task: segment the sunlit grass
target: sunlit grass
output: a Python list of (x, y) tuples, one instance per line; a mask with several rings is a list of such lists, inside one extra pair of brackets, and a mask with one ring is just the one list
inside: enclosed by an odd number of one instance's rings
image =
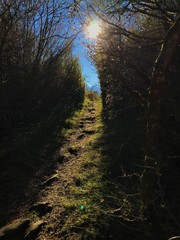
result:
[(66, 119), (65, 123), (65, 127), (61, 130), (60, 134), (60, 138), (67, 138), (77, 127), (78, 129), (79, 120), (80, 118), (83, 114), (90, 101), (90, 100), (86, 95), (82, 106), (82, 107), (74, 112), (73, 116), (72, 116), (67, 119)]
[[(138, 204), (135, 197), (127, 194), (129, 193), (114, 179), (110, 175), (108, 155), (105, 155), (106, 151), (105, 152), (106, 145), (104, 145), (104, 127), (101, 118), (101, 114), (102, 104), (100, 100), (96, 100), (96, 120), (93, 126), (96, 130), (96, 132), (85, 139), (83, 143), (86, 149), (82, 152), (73, 168), (69, 168), (69, 173), (66, 174), (70, 179), (67, 191), (69, 193), (61, 197), (61, 202), (64, 208), (64, 214), (66, 217), (64, 220), (60, 235), (62, 236), (62, 239), (106, 239), (111, 231), (109, 224), (115, 225), (115, 229), (119, 228), (118, 221), (134, 221), (134, 219), (139, 219), (139, 207), (140, 203)], [(73, 147), (78, 147), (78, 144)]]
[(97, 129), (97, 133), (96, 133), (91, 136), (89, 136), (86, 145), (86, 150), (81, 156), (78, 160), (73, 178), (73, 182), (69, 188), (69, 192), (68, 196), (63, 197), (62, 201), (66, 212), (67, 210), (68, 217), (64, 224), (63, 228), (61, 233), (68, 238), (68, 234), (72, 234), (73, 231), (78, 232), (80, 239), (85, 239), (88, 235), (88, 238), (95, 239), (98, 234), (98, 227), (96, 226), (103, 224), (101, 221), (97, 222), (98, 219), (101, 219), (101, 216), (105, 214), (103, 208), (101, 205), (103, 197), (102, 192), (103, 187), (102, 176), (102, 171), (100, 170), (101, 160), (101, 152), (96, 149), (94, 145), (95, 143), (100, 137), (102, 133), (101, 129), (102, 125), (99, 116), (101, 108), (101, 103), (97, 101), (97, 122), (95, 128)]

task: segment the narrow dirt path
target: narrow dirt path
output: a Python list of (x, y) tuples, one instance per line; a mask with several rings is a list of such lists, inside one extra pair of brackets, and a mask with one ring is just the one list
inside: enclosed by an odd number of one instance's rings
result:
[[(95, 233), (94, 230), (94, 225), (97, 221), (93, 215), (96, 208), (96, 201), (102, 201), (97, 189), (101, 188), (101, 183), (100, 179), (101, 175), (99, 168), (100, 164), (100, 150), (96, 147), (95, 149), (94, 144), (101, 133), (101, 124), (100, 111), (101, 107), (100, 101), (88, 101), (81, 113), (77, 128), (75, 128), (67, 134), (67, 139), (63, 146), (56, 153), (54, 158), (57, 163), (53, 174), (47, 177), (39, 191), (38, 198), (26, 213), (22, 214), (20, 219), (0, 229), (0, 239), (16, 240), (17, 239), (45, 240), (76, 239), (91, 239)], [(96, 195), (94, 192), (96, 188)]]
[[(97, 132), (97, 128), (96, 127), (100, 119), (100, 116), (97, 107), (97, 103), (93, 102), (90, 102), (87, 107), (85, 107), (84, 111), (80, 119), (78, 128), (74, 130), (68, 138), (67, 143), (60, 149), (59, 153), (60, 159), (64, 162), (58, 164), (56, 172), (54, 176), (54, 182), (51, 184), (43, 189), (39, 201), (47, 203), (52, 207), (52, 211), (43, 217), (42, 218), (45, 223), (46, 223), (39, 235), (38, 240), (71, 239), (81, 239), (82, 236), (77, 233), (66, 230), (64, 231), (66, 225), (71, 224), (71, 216), (70, 212), (75, 210), (83, 209), (84, 205), (74, 206), (77, 205), (70, 201), (71, 196), (71, 188), (75, 186), (81, 188), (81, 181), (79, 175), (84, 174), (84, 169), (82, 169), (82, 174), (79, 170), (81, 164), (80, 163), (84, 157), (89, 152), (89, 148), (87, 147), (95, 136)], [(45, 181), (48, 183), (49, 180)]]

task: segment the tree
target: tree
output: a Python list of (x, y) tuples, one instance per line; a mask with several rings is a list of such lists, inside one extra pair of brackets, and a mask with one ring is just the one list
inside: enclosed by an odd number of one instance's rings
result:
[[(32, 1), (28, 0), (24, 1), (12, 1), (6, 0), (0, 2), (0, 29), (1, 33), (0, 38), (0, 109), (1, 113), (0, 120), (3, 135), (9, 133), (20, 124), (31, 122), (39, 109), (44, 108), (45, 101), (45, 96), (49, 96), (49, 102), (56, 104), (55, 101), (61, 101), (58, 97), (58, 90), (64, 87), (57, 82), (61, 82), (62, 85), (66, 85), (67, 75), (64, 78), (64, 83), (61, 79), (62, 74), (58, 69), (61, 64), (60, 61), (63, 60), (64, 55), (79, 32), (72, 32), (72, 25), (74, 18), (69, 13), (69, 6), (71, 2), (61, 1)], [(71, 75), (71, 82), (79, 81), (77, 78), (73, 79)], [(65, 99), (65, 93), (70, 94), (68, 88), (63, 94)], [(75, 90), (73, 83), (68, 84), (73, 85), (72, 89)], [(50, 103), (46, 107), (50, 109)], [(81, 84), (76, 84), (80, 87)], [(55, 86), (57, 87), (55, 91)]]
[[(124, 89), (128, 90), (131, 102), (137, 103), (134, 97), (134, 93), (140, 96), (141, 103), (144, 107), (144, 111), (147, 113), (146, 120), (146, 142), (145, 169), (142, 174), (142, 194), (145, 208), (150, 210), (145, 212), (146, 216), (156, 218), (162, 209), (160, 206), (164, 206), (164, 194), (168, 195), (166, 187), (162, 192), (162, 183), (166, 182), (164, 172), (168, 170), (166, 165), (167, 161), (172, 167), (174, 162), (170, 163), (168, 159), (172, 157), (174, 146), (168, 139), (168, 133), (171, 133), (172, 124), (170, 125), (166, 115), (169, 108), (168, 96), (173, 95), (172, 85), (178, 77), (179, 71), (178, 57), (179, 51), (179, 15), (180, 7), (177, 1), (161, 1), (157, 0), (153, 1), (116, 1), (100, 1), (99, 4), (95, 1), (88, 1), (89, 7), (93, 14), (100, 18), (104, 25), (108, 25), (104, 33), (98, 37), (101, 39), (95, 49), (95, 61), (99, 70), (100, 81), (104, 82), (102, 85), (103, 97), (105, 100), (107, 95), (117, 96), (121, 99), (122, 92), (125, 93)], [(178, 121), (179, 111), (177, 105), (172, 117)], [(103, 99), (107, 109), (110, 103)], [(126, 95), (126, 102), (130, 107), (130, 102)], [(122, 100), (115, 107), (117, 112), (117, 106), (121, 107)], [(177, 126), (173, 126), (174, 132), (178, 132)], [(140, 88), (145, 80), (144, 89)], [(115, 84), (118, 78), (119, 86)], [(177, 143), (176, 148), (180, 147)], [(116, 94), (113, 93), (116, 88)]]

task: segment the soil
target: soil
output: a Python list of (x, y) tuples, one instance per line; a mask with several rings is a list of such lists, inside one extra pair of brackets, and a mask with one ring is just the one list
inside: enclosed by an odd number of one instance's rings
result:
[[(17, 210), (10, 209), (16, 213), (11, 215), (7, 222), (10, 223), (19, 219), (29, 218), (32, 224), (40, 221), (43, 226), (39, 228), (35, 235), (30, 235), (33, 240), (47, 240), (70, 239), (80, 239), (76, 234), (70, 238), (62, 237), (60, 234), (66, 217), (66, 213), (62, 199), (70, 193), (69, 188), (73, 185), (79, 186), (81, 183), (75, 178), (76, 174), (76, 167), (79, 160), (87, 150), (86, 145), (89, 144), (90, 138), (92, 142), (92, 136), (96, 134), (96, 125), (97, 119), (99, 120), (100, 116), (95, 102), (91, 101), (83, 110), (78, 123), (78, 127), (73, 129), (68, 135), (67, 138), (62, 147), (55, 152), (52, 158), (53, 164), (49, 164), (45, 171), (43, 172), (44, 176), (42, 178), (42, 173), (37, 174), (36, 178), (28, 189), (24, 200), (16, 198), (13, 208)], [(27, 236), (23, 238), (21, 237), (22, 240), (27, 238)], [(27, 228), (26, 234), (29, 230)], [(6, 216), (9, 216), (8, 212)], [(18, 209), (15, 207), (18, 206)]]

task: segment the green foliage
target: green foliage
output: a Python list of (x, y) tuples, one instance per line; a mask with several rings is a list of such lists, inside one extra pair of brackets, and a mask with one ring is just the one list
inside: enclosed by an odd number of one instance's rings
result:
[[(180, 210), (177, 203), (179, 195), (174, 188), (174, 176), (170, 182), (169, 179), (176, 174), (177, 159), (179, 159), (179, 140), (179, 128), (177, 122), (180, 118), (179, 117), (177, 90), (173, 89), (173, 86), (178, 89), (179, 70), (177, 68), (179, 61), (179, 46), (175, 49), (177, 50), (168, 68), (168, 72), (163, 74), (166, 80), (162, 83), (160, 91), (158, 88), (154, 91), (154, 102), (160, 102), (158, 111), (156, 111), (156, 116), (152, 116), (149, 110), (149, 89), (152, 94), (152, 77), (153, 68), (156, 68), (156, 60), (160, 50), (161, 45), (158, 43), (165, 41), (167, 45), (165, 36), (178, 18), (179, 7), (176, 1), (153, 1), (150, 3), (146, 1), (102, 1), (99, 5), (93, 9), (103, 22), (103, 29), (96, 43), (92, 48), (91, 56), (97, 67), (100, 80), (102, 95), (104, 125), (106, 126), (105, 133), (105, 137), (106, 147), (103, 153), (108, 155), (109, 160), (107, 164), (112, 176), (121, 181), (123, 187), (131, 188), (130, 180), (132, 180), (136, 189), (139, 189), (142, 196), (137, 197), (143, 203), (139, 205), (148, 219), (142, 218), (143, 226), (136, 221), (135, 226), (141, 227), (146, 239), (156, 238), (161, 239), (167, 238), (174, 233), (178, 233), (179, 216), (177, 216)], [(158, 155), (157, 159), (152, 157), (149, 163), (144, 157), (148, 151), (147, 144), (151, 141), (147, 137), (147, 123), (150, 118), (159, 119), (160, 125), (155, 144), (158, 149)], [(147, 169), (155, 166), (146, 179), (140, 178), (144, 174), (145, 164), (147, 164)], [(149, 190), (150, 194), (144, 198), (145, 192), (143, 185)], [(146, 200), (150, 202), (151, 207), (147, 210)], [(156, 97), (157, 93), (161, 95), (161, 99), (157, 100)], [(173, 227), (168, 227), (171, 220)], [(176, 160), (171, 162), (174, 156)], [(136, 230), (133, 237), (136, 238)], [(151, 144), (152, 152), (154, 146)], [(151, 166), (151, 161), (155, 164)], [(171, 203), (175, 201), (175, 206)], [(171, 51), (171, 45), (168, 50)], [(173, 131), (177, 133), (174, 136)], [(178, 182), (180, 178), (176, 178)], [(166, 220), (166, 224), (162, 223)]]
[[(66, 28), (62, 28), (61, 25), (65, 24), (65, 20), (67, 12), (61, 10), (66, 8), (67, 3), (60, 3), (47, 0), (42, 2), (38, 1), (32, 4), (28, 2), (24, 3), (22, 1), (18, 4), (14, 2), (7, 3), (2, 1), (0, 8), (0, 33), (1, 31), (0, 41), (0, 126), (1, 136), (7, 135), (18, 128), (22, 128), (29, 124), (33, 123), (37, 124), (59, 104), (64, 108), (66, 104), (71, 104), (71, 102), (82, 102), (84, 93), (84, 81), (78, 59), (72, 56), (72, 52), (71, 45), (73, 40), (71, 36), (71, 32)], [(66, 41), (62, 36), (66, 34)], [(67, 17), (66, 25), (69, 21)]]
[(75, 36), (67, 25), (72, 21), (68, 16), (67, 1), (56, 1), (46, 0), (44, 1), (0, 1), (0, 141), (0, 161), (0, 173), (2, 184), (0, 201), (5, 202), (8, 196), (9, 201), (4, 204), (4, 208), (1, 212), (0, 226), (7, 221), (9, 210), (15, 200), (24, 201), (27, 189), (35, 174), (42, 172), (42, 167), (49, 165), (53, 169), (55, 163), (52, 159), (52, 153), (61, 145), (64, 138), (63, 132), (63, 128), (67, 128), (66, 120), (70, 118), (76, 110), (81, 108), (84, 98), (84, 80), (78, 59), (72, 55), (72, 50), (71, 46)]

